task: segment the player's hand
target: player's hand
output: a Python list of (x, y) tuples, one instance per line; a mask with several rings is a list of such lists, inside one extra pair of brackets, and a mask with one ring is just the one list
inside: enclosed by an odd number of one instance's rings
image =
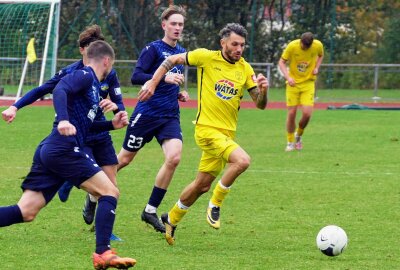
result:
[(319, 73), (319, 69), (317, 68), (316, 67), (313, 71), (313, 75), (317, 75)]
[(184, 75), (182, 74), (172, 73), (170, 73), (166, 75), (164, 80), (166, 83), (178, 85), (182, 85), (184, 82)]
[(269, 84), (268, 86), (268, 82), (267, 78), (262, 74), (260, 72), (257, 76), (256, 80), (258, 89), (264, 94), (267, 92), (268, 88)]
[(14, 106), (11, 106), (2, 112), (2, 116), (3, 120), (7, 122), (8, 124), (10, 123), (15, 119), (16, 115), (18, 109)]
[(69, 136), (76, 135), (76, 130), (75, 126), (70, 123), (69, 121), (65, 120), (58, 122), (58, 124), (57, 129), (60, 134), (64, 136)]
[(188, 92), (185, 90), (183, 90), (179, 92), (178, 95), (178, 100), (182, 102), (185, 102), (189, 100), (190, 98)]
[(109, 99), (104, 99), (100, 101), (99, 105), (103, 112), (104, 113), (111, 112), (109, 111), (114, 111), (118, 109), (118, 106), (113, 102)]
[(128, 113), (125, 111), (121, 111), (117, 113), (113, 116), (112, 122), (114, 129), (120, 129), (128, 125), (129, 124), (129, 120)]
[(153, 85), (152, 80), (149, 80), (142, 86), (138, 94), (138, 97), (139, 101), (146, 101), (151, 98), (154, 94), (155, 88), (157, 86)]
[(287, 81), (289, 85), (293, 87), (294, 85), (295, 87), (295, 80), (293, 78), (289, 77), (288, 77)]

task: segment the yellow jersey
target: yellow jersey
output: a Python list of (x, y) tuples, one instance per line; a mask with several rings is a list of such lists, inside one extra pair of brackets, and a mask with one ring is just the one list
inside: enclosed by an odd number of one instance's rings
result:
[(198, 110), (196, 120), (196, 124), (206, 125), (223, 129), (236, 131), (238, 117), (238, 112), (240, 108), (240, 103), (245, 89), (250, 90), (256, 87), (256, 78), (253, 68), (242, 58), (238, 61), (234, 63), (230, 62), (224, 58), (221, 51), (215, 51), (204, 49), (197, 49), (187, 53), (187, 64), (193, 66), (197, 66), (198, 102)]
[(296, 83), (300, 83), (309, 80), (315, 80), (317, 76), (312, 73), (316, 65), (317, 59), (318, 57), (322, 57), (324, 55), (324, 51), (322, 43), (318, 40), (314, 40), (311, 46), (306, 50), (301, 49), (301, 40), (297, 39), (289, 43), (283, 52), (281, 58), (289, 62), (289, 75), (294, 79)]

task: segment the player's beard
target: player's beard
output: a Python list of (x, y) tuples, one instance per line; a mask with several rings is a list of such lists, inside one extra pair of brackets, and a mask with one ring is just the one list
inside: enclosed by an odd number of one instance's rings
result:
[(225, 51), (225, 56), (227, 57), (230, 62), (236, 62), (240, 60), (241, 56), (241, 53), (240, 55), (236, 55), (233, 51), (228, 49), (227, 47)]

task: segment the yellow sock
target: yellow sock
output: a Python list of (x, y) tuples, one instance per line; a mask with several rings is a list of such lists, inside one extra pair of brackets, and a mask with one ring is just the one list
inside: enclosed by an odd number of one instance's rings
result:
[(303, 129), (299, 127), (298, 127), (296, 132), (297, 134), (297, 136), (302, 136), (304, 132), (304, 129)]
[(188, 211), (188, 209), (183, 209), (179, 208), (178, 204), (175, 204), (173, 208), (168, 212), (169, 221), (172, 225), (176, 226), (182, 219), (184, 216)]
[(296, 142), (295, 141), (295, 137), (294, 133), (287, 133), (287, 142), (292, 143)]
[(230, 189), (228, 189), (221, 187), (220, 182), (219, 184), (218, 182), (213, 191), (213, 194), (210, 201), (211, 201), (212, 204), (218, 207), (220, 207), (221, 206), (224, 199), (227, 194), (229, 193)]

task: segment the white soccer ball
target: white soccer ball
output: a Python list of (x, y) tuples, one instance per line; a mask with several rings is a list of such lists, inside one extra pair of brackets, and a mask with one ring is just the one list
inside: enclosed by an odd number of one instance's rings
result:
[(347, 236), (344, 230), (338, 226), (334, 225), (328, 225), (320, 230), (316, 238), (317, 247), (322, 253), (328, 256), (335, 256), (340, 255), (344, 251), (347, 246), (348, 240)]

